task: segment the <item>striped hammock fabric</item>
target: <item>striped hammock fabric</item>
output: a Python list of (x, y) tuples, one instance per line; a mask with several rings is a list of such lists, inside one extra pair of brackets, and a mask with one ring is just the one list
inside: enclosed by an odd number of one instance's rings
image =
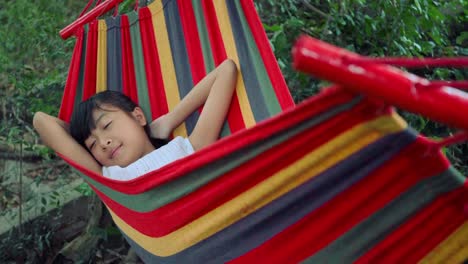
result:
[[(146, 7), (125, 15), (92, 22), (79, 32), (65, 92), (60, 114), (61, 119), (69, 120), (75, 104), (102, 90), (109, 89), (124, 92), (143, 108), (148, 119), (152, 120), (172, 110), (197, 82), (228, 57), (232, 59), (241, 67), (238, 84), (223, 135), (227, 135), (242, 129), (247, 128), (294, 105), (293, 101), (270, 48), (267, 38), (251, 1), (194, 1), (158, 0)], [(193, 128), (198, 117), (195, 113), (186, 123), (176, 130), (175, 135), (186, 136)]]
[[(350, 92), (338, 86), (331, 87), (295, 107), (272, 52), (252, 1), (210, 0), (157, 0), (136, 12), (93, 22), (76, 32), (77, 39), (60, 113), (62, 120), (68, 120), (76, 103), (103, 89), (119, 90), (127, 94), (142, 106), (148, 117), (155, 118), (171, 110), (196, 82), (227, 57), (236, 61), (240, 71), (236, 93), (223, 133), (225, 137), (209, 147), (134, 180), (123, 182), (102, 177), (63, 157), (68, 162), (83, 173), (84, 178), (103, 201), (121, 232), (142, 259), (148, 263), (382, 263), (461, 263), (468, 258), (468, 224), (467, 220), (468, 186), (465, 178), (453, 168), (443, 154), (431, 146), (429, 141), (412, 130), (392, 109), (382, 102)], [(174, 133), (183, 136), (189, 134), (197, 118), (196, 113)]]

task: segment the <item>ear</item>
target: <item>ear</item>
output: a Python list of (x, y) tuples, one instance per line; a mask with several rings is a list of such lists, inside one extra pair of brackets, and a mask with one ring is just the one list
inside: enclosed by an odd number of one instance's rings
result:
[(143, 111), (140, 107), (135, 107), (131, 114), (135, 119), (141, 126), (145, 126), (147, 123), (146, 118)]

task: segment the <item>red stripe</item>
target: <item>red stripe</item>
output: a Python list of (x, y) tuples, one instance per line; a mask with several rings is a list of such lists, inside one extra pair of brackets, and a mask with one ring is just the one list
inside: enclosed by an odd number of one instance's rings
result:
[(152, 22), (152, 17), (150, 9), (146, 7), (139, 9), (141, 40), (145, 65), (145, 69), (147, 81), (148, 95), (151, 107), (152, 119), (154, 119), (168, 112), (168, 107), (164, 87), (160, 62), (159, 60), (157, 44), (155, 40), (155, 35)]
[[(182, 0), (178, 0), (178, 4), (179, 16), (184, 34), (187, 51), (187, 55), (190, 63), (193, 85), (197, 84), (207, 74), (205, 68), (201, 65), (205, 65), (200, 39), (198, 32), (197, 24), (195, 16), (192, 5), (190, 1)], [(202, 112), (203, 106), (199, 107), (199, 112)]]
[[(408, 253), (401, 255), (399, 263), (416, 263), (426, 255), (454, 231), (465, 221), (459, 210), (455, 210), (455, 208), (443, 209), (442, 208), (438, 213), (443, 215), (445, 217), (435, 217), (429, 221), (427, 223), (424, 227), (420, 227), (416, 228), (416, 233), (411, 235), (408, 241), (400, 246), (401, 249), (405, 249), (406, 245), (413, 250), (406, 250)], [(398, 251), (390, 252), (389, 260), (393, 258), (392, 254), (398, 253)], [(450, 219), (450, 221), (446, 220)]]
[[(224, 138), (205, 148), (187, 157), (171, 163), (166, 166), (130, 181), (123, 182), (106, 178), (87, 169), (62, 155), (62, 158), (89, 177), (110, 188), (117, 191), (128, 194), (137, 194), (183, 176), (187, 173), (207, 165), (224, 156), (246, 146), (253, 144), (270, 136), (277, 132), (292, 126), (296, 125), (306, 119), (324, 112), (331, 108), (349, 101), (354, 95), (340, 89), (328, 88), (321, 93), (306, 100), (294, 108), (285, 111), (274, 117), (264, 121), (249, 129), (228, 137)], [(158, 177), (154, 177), (157, 173)]]
[(280, 105), (283, 110), (290, 107), (294, 106), (295, 104), (293, 100), (273, 52), (269, 44), (269, 41), (260, 19), (257, 13), (252, 0), (241, 0), (242, 5), (246, 19), (252, 32), (253, 37), (256, 43), (272, 85), (276, 94), (276, 96)]
[(179, 17), (180, 17), (185, 39), (184, 43), (186, 44), (188, 56), (190, 63), (191, 71), (194, 84), (198, 83), (206, 74), (205, 68), (201, 66), (205, 64), (202, 49), (198, 32), (197, 24), (192, 5), (190, 1), (182, 0), (178, 0)]
[[(100, 197), (112, 210), (134, 228), (149, 236), (158, 237), (163, 236), (183, 226), (241, 194), (285, 167), (293, 163), (316, 148), (357, 124), (364, 122), (375, 117), (374, 107), (364, 102), (356, 107), (300, 134), (293, 138), (259, 155), (245, 164), (236, 168), (206, 185), (174, 202), (148, 213), (138, 213), (124, 207), (99, 192)], [(157, 225), (149, 224), (157, 221)], [(259, 171), (263, 173), (255, 173)]]
[(121, 36), (122, 58), (123, 88), (123, 92), (131, 98), (134, 103), (138, 104), (138, 99), (136, 82), (135, 71), (135, 66), (134, 64), (132, 47), (131, 36), (128, 17), (124, 14), (121, 18)]
[(59, 118), (66, 122), (70, 122), (70, 121), (74, 106), (74, 101), (76, 94), (76, 90), (78, 82), (80, 71), (81, 59), (81, 55), (83, 47), (84, 29), (81, 29), (76, 32), (77, 37), (77, 41), (74, 48), (66, 82), (64, 89), (64, 92), (59, 113)]
[(83, 91), (83, 96), (82, 101), (84, 101), (96, 93), (97, 63), (97, 54), (98, 32), (98, 20), (89, 23), (89, 29), (87, 37), (86, 51), (85, 66), (84, 80)]
[[(212, 0), (210, 1), (202, 1), (202, 3), (205, 19), (210, 42), (215, 64), (218, 65), (228, 58), (224, 46), (224, 44), (219, 26), (217, 19), (216, 12)], [(238, 97), (236, 93), (234, 93), (232, 100), (231, 106), (227, 114), (227, 118), (232, 135), (237, 131), (245, 128), (245, 124), (242, 115), (241, 108)]]
[(464, 192), (460, 188), (437, 199), (418, 213), (407, 222), (401, 226), (359, 259), (355, 263), (374, 263), (377, 261), (387, 263), (415, 263), (428, 253), (458, 227), (464, 221), (463, 212), (463, 206), (460, 202)]
[[(460, 210), (455, 211), (453, 207), (450, 213), (443, 213), (445, 217), (439, 217), (437, 221), (430, 221), (431, 227), (426, 229), (426, 228), (419, 230), (425, 232), (426, 238), (420, 237), (422, 239), (415, 241), (418, 237), (412, 237), (414, 242), (413, 241), (414, 248), (410, 256), (403, 258), (406, 263), (415, 263), (422, 259), (425, 256), (430, 253), (432, 249), (433, 249), (443, 241), (451, 234), (462, 224), (467, 220), (460, 214)], [(451, 221), (447, 221), (448, 218)], [(433, 229), (433, 232), (429, 231)], [(404, 263), (401, 260), (400, 263)]]
[(225, 51), (223, 43), (224, 43), (222, 37), (217, 19), (216, 12), (213, 5), (212, 1), (202, 1), (202, 5), (204, 13), (206, 27), (207, 27), (208, 34), (213, 55), (215, 64), (217, 65), (224, 61), (227, 57), (226, 51)]
[[(380, 209), (420, 180), (434, 175), (447, 169), (449, 165), (443, 155), (426, 155), (427, 148), (422, 139), (418, 140), (382, 166), (377, 169), (371, 174), (322, 206), (260, 246), (232, 262), (235, 263), (251, 263), (256, 262), (267, 257), (273, 259), (279, 263), (296, 263), (311, 256)], [(414, 169), (414, 164), (426, 164), (426, 166), (421, 166)]]

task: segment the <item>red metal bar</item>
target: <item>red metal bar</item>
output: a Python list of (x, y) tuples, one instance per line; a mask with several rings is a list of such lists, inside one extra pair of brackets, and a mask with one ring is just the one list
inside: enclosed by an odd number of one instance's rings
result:
[(78, 18), (84, 15), (92, 4), (93, 2), (93, 0), (89, 0), (89, 1), (88, 3), (79, 15)]
[(301, 36), (293, 49), (293, 58), (295, 68), (329, 81), (339, 84), (348, 89), (380, 99), (390, 104), (425, 116), (448, 125), (468, 131), (468, 119), (466, 115), (468, 111), (468, 93), (448, 86), (433, 87), (428, 80), (387, 65), (369, 62), (356, 64), (348, 62), (355, 60), (359, 61), (362, 56), (334, 46), (307, 36)]
[(403, 67), (408, 68), (413, 68), (436, 67), (445, 67), (464, 68), (468, 67), (468, 57), (460, 57), (450, 58), (446, 57), (442, 58), (404, 58), (392, 57), (378, 58), (362, 57), (358, 59), (354, 58), (353, 63), (365, 63), (369, 62), (386, 64), (390, 65)]
[(451, 86), (449, 87), (451, 87), (463, 90), (468, 90), (468, 81), (431, 81), (430, 87)]
[(104, 13), (108, 11), (123, 1), (124, 0), (108, 0), (101, 3), (88, 12), (84, 15), (80, 17), (76, 20), (64, 28), (60, 31), (60, 35), (62, 39), (66, 39), (73, 35), (76, 31), (77, 29), (82, 27), (84, 25), (92, 21)]

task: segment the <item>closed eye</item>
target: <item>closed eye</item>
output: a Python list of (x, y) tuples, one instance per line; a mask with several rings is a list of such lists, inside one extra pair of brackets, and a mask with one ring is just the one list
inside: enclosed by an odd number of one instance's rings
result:
[(89, 147), (90, 150), (92, 150), (95, 145), (96, 142), (94, 141)]
[(112, 122), (111, 120), (110, 122), (105, 125), (104, 128), (105, 129), (109, 127)]

